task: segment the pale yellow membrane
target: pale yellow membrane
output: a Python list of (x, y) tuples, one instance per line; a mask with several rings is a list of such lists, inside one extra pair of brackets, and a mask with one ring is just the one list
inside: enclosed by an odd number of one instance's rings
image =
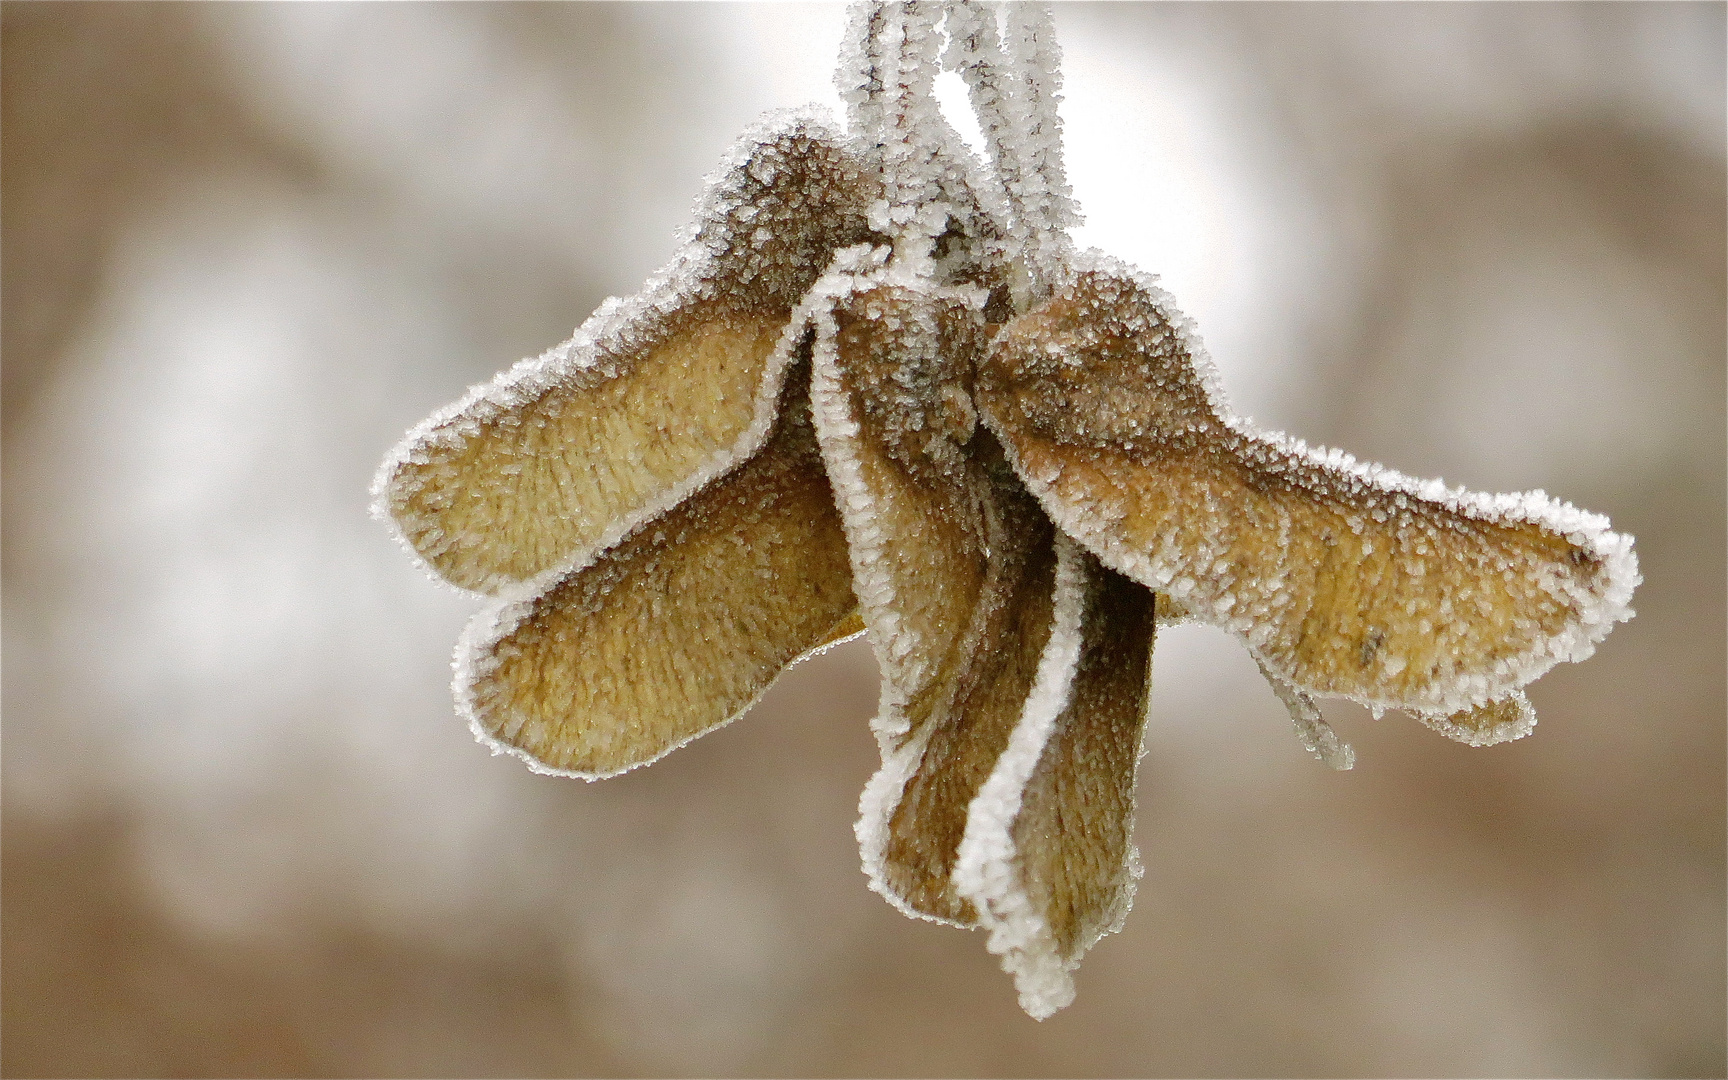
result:
[(417, 551), (454, 584), (486, 591), (505, 581), (528, 579), (560, 563), (569, 553), (599, 541), (613, 522), (643, 506), (732, 447), (755, 420), (758, 392), (785, 320), (729, 312), (717, 300), (660, 318), (648, 333), (652, 343), (602, 368), (578, 370), (516, 409), (477, 423), (476, 431), (457, 442), (432, 444), (421, 459), (402, 464), (390, 488), (392, 512)]
[(767, 434), (780, 368), (774, 361), (792, 311), (838, 248), (881, 238), (870, 232), (863, 213), (880, 183), (851, 153), (822, 134), (796, 127), (769, 135), (715, 182), (706, 199), (707, 213), (679, 258), (638, 296), (597, 314), (562, 354), (524, 363), (409, 440), (384, 484), (380, 499), (416, 551), (439, 573), (462, 587), (490, 592), (558, 567), (749, 455)]
[(1137, 584), (1102, 567), (1087, 556), (1088, 593), (1081, 651), (1068, 705), (1060, 715), (1023, 795), (1021, 810), (1012, 827), (1021, 887), (1047, 928), (1055, 954), (1067, 964), (1076, 963), (1085, 949), (1120, 923), (1132, 899), (1135, 873), (1132, 841), (1137, 767), (1147, 710), (1154, 625), (1153, 593)]
[(1469, 513), (1386, 488), (1238, 431), (1215, 414), (1178, 334), (1136, 282), (1089, 272), (1066, 292), (1005, 328), (978, 376), (978, 404), (1009, 445), (1019, 471), (1063, 527), (1112, 566), (1171, 594), (1195, 615), (1242, 635), (1267, 667), (1305, 692), (1348, 696), (1372, 704), (1426, 708), (1496, 692), (1579, 620), (1581, 604), (1607, 589), (1607, 570), (1598, 556), (1539, 524)]
[(842, 621), (817, 648), (821, 648), (839, 643), (864, 633), (866, 629), (861, 613), (855, 610)]
[(754, 458), (536, 597), (521, 620), (469, 662), (475, 679), (467, 694), (478, 724), (494, 738), (553, 770), (592, 776), (613, 774), (648, 761), (733, 718), (757, 699), (787, 664), (831, 638), (855, 609), (845, 543), (801, 393), (792, 394), (775, 436)]
[(860, 607), (891, 689), (877, 730), (883, 739), (884, 767), (867, 792), (861, 833), (867, 868), (879, 887), (910, 912), (970, 924), (976, 916), (949, 881), (970, 803), (1006, 742), (1032, 681), (1049, 623), (1054, 560), (1051, 525), (1007, 469), (993, 438), (978, 429), (965, 384), (983, 342), (983, 318), (960, 302), (888, 286), (847, 296), (834, 310), (834, 422), (824, 428), (825, 447), (852, 544)]

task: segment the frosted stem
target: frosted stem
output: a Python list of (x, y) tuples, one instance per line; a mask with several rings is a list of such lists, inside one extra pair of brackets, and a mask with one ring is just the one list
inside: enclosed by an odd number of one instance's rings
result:
[(943, 135), (949, 130), (933, 95), (940, 39), (937, 28), (944, 12), (941, 4), (926, 1), (854, 5), (836, 84), (848, 106), (848, 123), (854, 133), (873, 145), (884, 182), (884, 200), (870, 209), (871, 226), (893, 238), (895, 262), (900, 269), (920, 277), (934, 276), (933, 240), (944, 231), (953, 208), (944, 196)]
[(993, 168), (992, 176), (1009, 211), (1011, 235), (1019, 242), (1024, 228), (1022, 211), (1005, 181), (1007, 175), (1018, 172), (1019, 164), (1014, 158), (1014, 139), (1004, 137), (1011, 120), (1011, 111), (1003, 91), (1004, 61), (1001, 51), (995, 10), (972, 0), (960, 0), (949, 6), (946, 25), (949, 42), (944, 58), (947, 67), (958, 72), (967, 86), (970, 100), (986, 142), (986, 150)]
[(1341, 740), (1325, 720), (1315, 699), (1272, 672), (1261, 662), (1259, 669), (1290, 714), (1296, 734), (1303, 747), (1324, 764), (1335, 770), (1344, 771), (1353, 769), (1355, 758), (1353, 747)]
[(1002, 7), (1002, 30), (999, 34), (996, 7), (965, 0), (950, 5), (948, 65), (960, 72), (985, 135), (987, 149), (1010, 214), (1009, 230), (1016, 261), (1025, 277), (1023, 305), (1044, 299), (1065, 275), (1072, 246), (1066, 230), (1081, 221), (1066, 180), (1062, 158), (1061, 123), (1056, 107), (1060, 100), (1060, 55), (1048, 6), (1014, 3)]

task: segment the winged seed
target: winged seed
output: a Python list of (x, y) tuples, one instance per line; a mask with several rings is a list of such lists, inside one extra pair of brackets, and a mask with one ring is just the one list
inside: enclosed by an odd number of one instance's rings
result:
[[(1321, 696), (1405, 711), (1448, 737), (1479, 746), (1529, 735), (1536, 719), (1522, 688), (1558, 662), (1583, 660), (1630, 610), (1639, 577), (1631, 537), (1542, 491), (1490, 496), (1419, 479), (1255, 425), (1230, 409), (1192, 323), (1147, 275), (1097, 252), (1076, 252), (1066, 231), (1081, 220), (1062, 166), (1059, 53), (1047, 7), (956, 3), (862, 3), (852, 8), (835, 80), (848, 107), (845, 132), (819, 112), (773, 112), (744, 134), (711, 175), (678, 254), (631, 298), (608, 298), (566, 343), (515, 366), (419, 424), (385, 460), (374, 487), (375, 511), (434, 575), (489, 597), (457, 645), (456, 700), (481, 742), (542, 772), (596, 779), (643, 765), (746, 712), (786, 666), (863, 630), (883, 672), (882, 708), (873, 725), (883, 762), (862, 795), (857, 835), (870, 886), (910, 916), (984, 929), (1029, 1014), (1040, 1019), (1069, 1004), (1084, 951), (1123, 924), (1141, 871), (1131, 833), (1155, 626), (1203, 620), (1239, 637), (1289, 711), (1300, 743), (1331, 768), (1350, 769), (1355, 756), (1320, 716)], [(977, 161), (942, 115), (932, 91), (941, 63), (964, 78), (990, 160)]]

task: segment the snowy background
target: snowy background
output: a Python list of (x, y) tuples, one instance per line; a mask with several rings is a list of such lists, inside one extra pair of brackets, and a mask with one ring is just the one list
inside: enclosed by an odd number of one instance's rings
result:
[(1641, 612), (1590, 660), (1535, 684), (1536, 736), (1486, 751), (1455, 745), (1401, 716), (1330, 710), (1360, 765), (1337, 775), (1308, 759), (1246, 654), (1220, 633), (1187, 627), (1160, 638), (1138, 834), (1148, 872), (1126, 931), (1090, 954), (1074, 1006), (1041, 1026), (1025, 1018), (979, 936), (905, 920), (865, 888), (850, 829), (873, 765), (874, 663), (860, 642), (793, 671), (751, 716), (647, 769), (598, 785), (540, 777), (475, 745), (449, 704), (449, 649), (474, 603), (425, 579), (365, 511), (372, 470), (406, 427), (498, 369), (564, 339), (605, 295), (627, 293), (668, 256), (705, 172), (762, 110), (835, 98), (828, 84), (843, 14), (837, 6), (7, 6), (3, 12), (4, 552), (4, 1071), (10, 1075), (979, 1075), (1721, 1075), (1724, 1070), (1724, 8), (1720, 5), (1062, 6), (1070, 176), (1089, 222), (1080, 237), (1155, 272), (1198, 322), (1236, 406), (1259, 421), (1409, 472), (1492, 490), (1546, 488), (1638, 536)]

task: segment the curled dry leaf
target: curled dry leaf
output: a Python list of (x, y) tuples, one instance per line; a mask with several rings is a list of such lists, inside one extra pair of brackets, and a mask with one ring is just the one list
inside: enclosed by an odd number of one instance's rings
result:
[[(684, 249), (632, 299), (605, 303), (570, 341), (505, 373), (413, 430), (380, 470), (374, 507), (425, 565), (448, 582), (492, 596), (458, 645), (457, 699), (482, 741), (543, 771), (596, 779), (646, 763), (745, 712), (789, 663), (866, 631), (885, 679), (876, 731), (883, 762), (862, 796), (857, 834), (870, 884), (909, 915), (984, 929), (1031, 1015), (1042, 1018), (1071, 1002), (1081, 954), (1125, 919), (1140, 872), (1131, 829), (1156, 625), (1189, 620), (1221, 626), (1249, 648), (1312, 754), (1338, 769), (1355, 759), (1320, 715), (1322, 696), (1405, 710), (1447, 736), (1478, 746), (1527, 735), (1536, 720), (1522, 688), (1560, 660), (1581, 660), (1624, 618), (1638, 575), (1630, 541), (1600, 518), (1539, 494), (1484, 496), (1425, 482), (1254, 428), (1228, 410), (1193, 329), (1149, 279), (1098, 254), (1075, 254), (1065, 230), (1079, 218), (1061, 169), (1058, 56), (1047, 10), (961, 4), (864, 4), (854, 10), (837, 81), (850, 108), (846, 135), (811, 114), (774, 115), (746, 134), (712, 179)], [(988, 167), (961, 146), (930, 96), (939, 56), (964, 76), (986, 135)]]

